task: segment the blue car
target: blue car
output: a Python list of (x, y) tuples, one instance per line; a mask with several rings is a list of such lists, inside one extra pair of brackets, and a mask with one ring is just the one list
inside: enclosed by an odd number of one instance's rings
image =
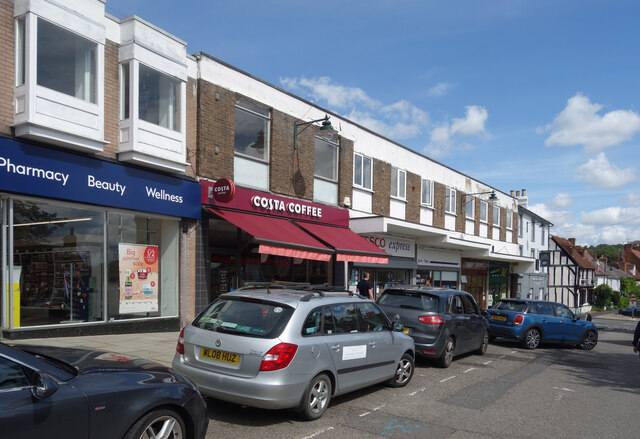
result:
[(499, 337), (519, 340), (526, 349), (536, 349), (541, 342), (569, 343), (578, 345), (581, 349), (590, 350), (596, 346), (598, 339), (598, 332), (596, 326), (590, 321), (582, 320), (563, 304), (553, 302), (515, 299), (502, 299), (491, 308), (487, 310), (490, 340)]

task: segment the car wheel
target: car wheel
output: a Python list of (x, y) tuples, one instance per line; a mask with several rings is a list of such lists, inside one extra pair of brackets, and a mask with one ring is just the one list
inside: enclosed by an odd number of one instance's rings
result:
[(328, 406), (331, 398), (332, 390), (332, 386), (329, 377), (325, 374), (320, 374), (311, 380), (304, 394), (300, 409), (304, 418), (308, 420), (314, 420), (320, 418), (323, 414)]
[(124, 437), (124, 439), (145, 439), (149, 438), (178, 439), (184, 439), (186, 432), (185, 426), (181, 416), (171, 410), (164, 409), (162, 410), (156, 410), (149, 413), (141, 418), (132, 426)]
[(489, 336), (487, 332), (484, 332), (484, 333), (480, 347), (474, 352), (479, 355), (483, 355), (486, 353), (488, 346), (489, 340)]
[(450, 337), (446, 340), (444, 349), (441, 355), (438, 359), (438, 365), (443, 368), (448, 368), (453, 360), (455, 345), (453, 338)]
[(414, 371), (414, 359), (409, 353), (405, 353), (402, 357), (398, 364), (394, 377), (389, 381), (389, 385), (393, 387), (402, 387), (408, 384), (412, 378)]
[(522, 344), (524, 348), (531, 349), (536, 349), (539, 345), (541, 340), (541, 336), (540, 331), (536, 328), (530, 328), (525, 334), (522, 340)]
[(581, 341), (579, 345), (580, 348), (585, 350), (589, 350), (593, 349), (596, 345), (598, 340), (598, 336), (594, 331), (588, 330), (583, 335), (581, 339)]

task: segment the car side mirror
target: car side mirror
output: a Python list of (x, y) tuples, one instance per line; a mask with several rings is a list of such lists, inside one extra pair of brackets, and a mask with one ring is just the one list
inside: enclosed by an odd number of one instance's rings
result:
[(488, 314), (487, 310), (482, 310), (481, 313), (482, 316), (487, 317), (488, 315)]
[(404, 327), (402, 323), (398, 322), (394, 322), (393, 325), (393, 331), (398, 332), (402, 332), (404, 329)]
[(35, 377), (35, 382), (32, 388), (32, 393), (35, 398), (40, 399), (44, 399), (49, 397), (53, 395), (58, 389), (58, 385), (52, 378), (47, 375), (43, 373), (37, 373)]

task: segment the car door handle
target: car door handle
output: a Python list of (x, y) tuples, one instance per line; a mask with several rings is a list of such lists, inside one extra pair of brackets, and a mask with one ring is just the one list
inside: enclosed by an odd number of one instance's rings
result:
[(372, 341), (367, 344), (371, 347), (375, 347), (376, 344), (375, 341)]
[(548, 322), (548, 320), (547, 319), (543, 319), (540, 321), (544, 322)]
[(333, 347), (332, 345), (330, 349), (334, 351), (339, 352), (341, 349), (341, 345), (334, 345)]

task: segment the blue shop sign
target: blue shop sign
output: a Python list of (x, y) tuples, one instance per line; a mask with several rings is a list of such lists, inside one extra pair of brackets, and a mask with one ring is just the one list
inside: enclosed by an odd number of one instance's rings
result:
[(0, 138), (0, 190), (102, 205), (197, 219), (201, 219), (201, 188), (198, 183), (82, 156), (36, 146), (8, 139)]

